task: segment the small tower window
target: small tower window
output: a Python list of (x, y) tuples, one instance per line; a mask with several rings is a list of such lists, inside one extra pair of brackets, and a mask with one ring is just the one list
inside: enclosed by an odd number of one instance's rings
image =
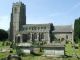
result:
[(17, 8), (14, 8), (14, 13), (17, 13)]

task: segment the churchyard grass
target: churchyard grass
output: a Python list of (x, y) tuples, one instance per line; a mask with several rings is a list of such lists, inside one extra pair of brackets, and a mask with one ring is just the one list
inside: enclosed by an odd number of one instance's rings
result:
[(79, 59), (75, 57), (63, 58), (59, 58), (55, 57), (57, 58), (53, 57), (41, 56), (33, 56), (29, 55), (31, 56), (22, 57), (22, 60), (79, 60)]
[[(79, 45), (77, 49), (75, 49), (71, 43), (69, 43), (65, 45), (65, 53), (67, 56), (71, 56), (75, 55), (80, 56), (80, 49)], [(44, 57), (42, 56), (36, 56), (29, 54), (31, 55), (22, 56), (22, 58), (21, 56), (22, 60), (53, 60), (54, 58), (55, 57), (51, 57), (49, 58), (45, 56)], [(0, 42), (0, 49), (10, 48), (10, 50), (14, 52), (10, 53), (10, 51), (4, 52), (0, 52), (0, 58), (4, 58), (8, 56), (10, 54), (16, 54), (16, 49), (11, 49), (10, 46), (3, 45), (5, 46), (1, 45), (4, 43), (2, 42)], [(71, 57), (67, 58), (63, 58), (62, 60), (78, 60), (78, 58), (77, 57), (73, 58), (75, 57)], [(58, 59), (59, 58), (55, 59), (58, 60)]]
[(0, 59), (3, 58), (7, 57), (9, 54), (9, 52), (0, 52)]
[(42, 56), (35, 56), (29, 55), (31, 56), (22, 57), (22, 60), (54, 60), (54, 57), (50, 57)]

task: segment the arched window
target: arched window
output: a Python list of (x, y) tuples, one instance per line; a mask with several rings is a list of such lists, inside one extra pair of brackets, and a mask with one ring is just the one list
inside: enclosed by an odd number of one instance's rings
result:
[(31, 30), (31, 27), (29, 27), (29, 30)]
[(66, 35), (66, 39), (68, 39), (68, 35)]
[(64, 38), (61, 38), (61, 42), (64, 41)]
[(57, 42), (60, 43), (60, 39), (58, 39)]
[(17, 36), (16, 39), (16, 43), (20, 43), (20, 36)]
[(33, 26), (32, 29), (33, 31)]
[(37, 33), (33, 33), (32, 35), (33, 39), (37, 39)]
[(34, 30), (36, 30), (36, 27), (34, 27)]
[(27, 34), (23, 34), (22, 36), (23, 40), (23, 42), (27, 42)]
[(43, 27), (40, 28), (43, 29)]
[(30, 33), (26, 33), (28, 34), (24, 34), (22, 35), (23, 39), (23, 42), (28, 42), (26, 41), (30, 40)]
[(30, 33), (27, 34), (27, 39), (30, 40), (31, 36), (30, 37)]
[(46, 29), (46, 27), (43, 28)]
[(41, 34), (41, 39), (44, 39), (44, 33)]

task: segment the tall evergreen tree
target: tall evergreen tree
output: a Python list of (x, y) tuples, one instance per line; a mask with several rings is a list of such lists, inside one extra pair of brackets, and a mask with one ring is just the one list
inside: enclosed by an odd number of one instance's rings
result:
[(75, 20), (74, 27), (74, 39), (75, 43), (76, 43), (80, 42), (80, 18), (79, 18)]

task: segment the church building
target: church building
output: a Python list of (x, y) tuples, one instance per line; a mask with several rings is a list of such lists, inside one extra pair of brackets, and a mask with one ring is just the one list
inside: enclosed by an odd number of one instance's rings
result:
[(11, 16), (10, 27), (10, 32), (9, 39), (14, 42), (19, 43), (23, 43), (27, 42), (31, 43), (34, 42), (38, 42), (42, 41), (48, 43), (46, 44), (50, 44), (51, 42), (51, 44), (62, 43), (63, 44), (68, 40), (72, 42), (73, 42), (73, 30), (71, 25), (57, 26), (53, 25), (53, 23), (39, 24), (26, 24), (26, 5), (24, 3), (20, 2), (15, 2), (17, 3), (13, 3)]

